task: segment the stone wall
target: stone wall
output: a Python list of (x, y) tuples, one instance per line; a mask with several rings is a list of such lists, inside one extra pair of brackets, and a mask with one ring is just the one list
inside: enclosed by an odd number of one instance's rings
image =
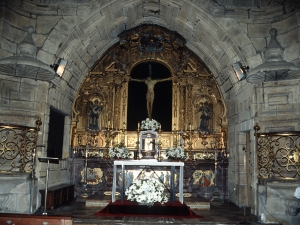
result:
[[(270, 82), (258, 85), (253, 85), (245, 84), (237, 97), (236, 101), (232, 100), (228, 102), (229, 108), (228, 107), (229, 129), (230, 156), (229, 167), (229, 177), (234, 177), (229, 182), (229, 191), (233, 202), (240, 206), (247, 206), (251, 207), (251, 212), (257, 215), (264, 222), (280, 222), (284, 224), (294, 224), (289, 222), (298, 220), (298, 215), (292, 215), (288, 214), (284, 201), (287, 199), (293, 199), (290, 189), (290, 185), (283, 185), (278, 182), (278, 188), (280, 185), (281, 199), (279, 203), (274, 205), (271, 195), (264, 192), (263, 198), (260, 190), (270, 190), (270, 186), (257, 186), (257, 164), (255, 138), (253, 128), (257, 122), (260, 127), (260, 132), (299, 131), (299, 109), (300, 103), (298, 98), (299, 94), (299, 80), (287, 80), (285, 81)], [(244, 154), (246, 154), (247, 169), (245, 174)], [(277, 186), (272, 185), (272, 190), (276, 192)], [(294, 190), (297, 185), (300, 186), (299, 180), (294, 186)], [(243, 151), (244, 146), (248, 152)], [(247, 134), (249, 139), (247, 144)]]
[[(67, 112), (70, 110), (70, 99), (62, 97), (60, 97), (65, 95), (55, 89), (53, 85), (46, 82), (38, 81), (34, 80), (3, 75), (0, 75), (0, 100), (1, 104), (0, 117), (0, 123), (35, 127), (35, 121), (39, 118), (43, 119), (41, 129), (38, 133), (37, 145), (45, 145), (45, 147), (37, 148), (36, 153), (37, 157), (47, 156), (48, 125), (49, 121), (50, 105), (62, 111)], [(49, 187), (59, 184), (70, 183), (67, 163), (62, 160), (58, 166), (52, 164), (50, 174)], [(39, 163), (36, 158), (36, 175), (39, 181), (32, 196), (28, 194), (24, 193), (27, 197), (23, 199), (28, 199), (32, 198), (39, 201), (39, 193), (37, 188), (41, 189), (45, 189), (46, 163)], [(63, 158), (67, 158), (69, 154), (70, 122), (70, 116), (66, 116), (65, 123), (63, 153)], [(18, 209), (15, 205), (9, 206), (6, 211), (11, 212), (27, 213), (29, 212), (24, 203), (22, 207), (20, 203)], [(17, 198), (20, 194), (16, 195), (8, 194), (10, 201), (19, 201), (16, 199), (14, 200), (10, 198)], [(35, 202), (35, 207), (32, 209), (36, 210), (40, 206), (40, 202)], [(28, 204), (30, 200), (26, 200), (26, 204)], [(22, 185), (29, 185), (28, 182)]]
[(29, 214), (33, 212), (38, 209), (40, 200), (39, 198), (37, 185), (35, 185), (35, 181), (31, 179), (31, 174), (19, 172), (1, 172), (0, 175), (1, 188), (0, 191), (0, 212), (5, 213), (24, 213)]
[(298, 224), (300, 220), (300, 214), (298, 213), (300, 208), (300, 200), (294, 197), (294, 193), (296, 189), (299, 185), (299, 183), (291, 182), (286, 182), (270, 181), (263, 185), (258, 185), (258, 213), (260, 217), (261, 222), (268, 223), (277, 223), (279, 222), (285, 225), (294, 224)]

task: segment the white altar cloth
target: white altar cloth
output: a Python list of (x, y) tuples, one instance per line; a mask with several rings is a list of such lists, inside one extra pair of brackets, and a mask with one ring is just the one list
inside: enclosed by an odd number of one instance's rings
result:
[[(124, 194), (124, 174), (125, 166), (156, 166), (171, 167), (171, 177), (174, 178), (174, 168), (176, 167), (180, 167), (179, 182), (179, 200), (182, 204), (183, 202), (183, 171), (184, 163), (182, 162), (161, 162), (149, 160), (127, 160), (121, 161), (116, 160), (114, 163), (113, 185), (112, 190), (112, 202), (116, 201), (115, 197), (116, 191), (116, 184), (117, 166), (122, 166), (122, 178), (121, 197), (123, 202)], [(175, 195), (174, 190), (174, 183), (172, 189), (173, 195), (173, 199)]]

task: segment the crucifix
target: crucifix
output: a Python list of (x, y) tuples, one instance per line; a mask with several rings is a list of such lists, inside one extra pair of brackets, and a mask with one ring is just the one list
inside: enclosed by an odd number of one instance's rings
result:
[(171, 77), (163, 79), (152, 79), (152, 68), (150, 63), (149, 66), (149, 74), (147, 78), (148, 79), (135, 79), (131, 78), (130, 80), (139, 82), (143, 82), (147, 85), (147, 89), (146, 98), (147, 106), (148, 118), (151, 119), (152, 119), (152, 112), (154, 97), (154, 87), (156, 83), (166, 81), (171, 80)]

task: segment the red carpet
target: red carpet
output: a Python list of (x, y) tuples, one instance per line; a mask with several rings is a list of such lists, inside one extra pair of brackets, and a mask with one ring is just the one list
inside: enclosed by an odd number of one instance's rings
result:
[(93, 215), (98, 216), (116, 216), (120, 217), (121, 216), (148, 217), (153, 217), (176, 218), (204, 218), (201, 216), (199, 216), (192, 212), (190, 208), (186, 204), (182, 204), (178, 201), (175, 201), (173, 205), (171, 201), (163, 205), (156, 203), (151, 207), (143, 205), (138, 205), (138, 203), (125, 200), (122, 204), (120, 200), (118, 200), (113, 203), (111, 201), (105, 208), (98, 212)]

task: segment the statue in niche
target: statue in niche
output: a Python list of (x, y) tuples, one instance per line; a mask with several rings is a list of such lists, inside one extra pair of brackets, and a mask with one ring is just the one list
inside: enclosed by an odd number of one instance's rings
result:
[(201, 115), (200, 116), (200, 125), (199, 129), (201, 132), (205, 132), (210, 133), (210, 130), (209, 123), (212, 118), (212, 108), (211, 104), (208, 104), (208, 102), (203, 103), (205, 104), (201, 103), (200, 104), (199, 111)]
[(152, 119), (152, 112), (154, 97), (154, 87), (156, 83), (166, 81), (171, 80), (171, 77), (163, 79), (158, 79), (152, 80), (152, 73), (151, 64), (149, 64), (149, 77), (148, 75), (147, 79), (135, 79), (131, 78), (130, 80), (140, 82), (144, 82), (147, 86), (146, 100), (147, 106), (148, 118), (151, 119)]
[(103, 105), (98, 103), (100, 102), (96, 99), (93, 104), (89, 106), (89, 119), (88, 128), (95, 131), (100, 130), (99, 127), (99, 116), (101, 113), (103, 109)]

